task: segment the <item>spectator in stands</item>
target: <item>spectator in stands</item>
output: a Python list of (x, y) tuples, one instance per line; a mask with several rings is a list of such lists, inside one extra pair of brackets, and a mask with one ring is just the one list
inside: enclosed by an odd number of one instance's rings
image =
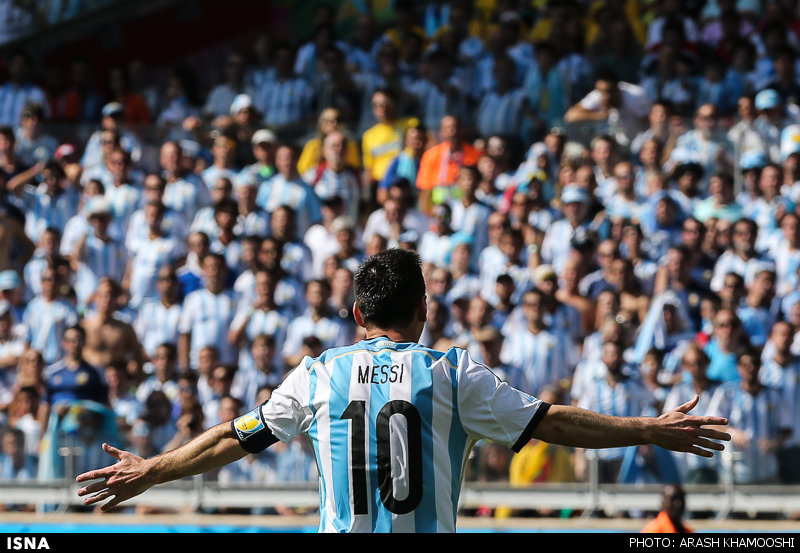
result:
[(439, 143), (427, 149), (421, 158), (416, 184), (419, 191), (419, 209), (425, 213), (429, 213), (433, 205), (444, 203), (452, 197), (455, 184), (461, 167), (476, 164), (480, 157), (480, 152), (463, 138), (460, 118), (454, 115), (447, 115), (441, 119), (439, 127)]

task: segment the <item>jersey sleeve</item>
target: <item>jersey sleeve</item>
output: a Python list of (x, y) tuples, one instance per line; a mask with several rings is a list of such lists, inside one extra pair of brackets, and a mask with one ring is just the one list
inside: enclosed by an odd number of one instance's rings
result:
[(260, 413), (264, 423), (276, 437), (283, 442), (288, 442), (307, 430), (313, 420), (314, 414), (311, 407), (310, 378), (307, 366), (308, 358), (304, 358), (300, 365), (292, 371), (278, 388), (274, 390), (269, 401), (260, 407)]
[(485, 438), (507, 446), (517, 452), (528, 442), (538, 424), (546, 414), (550, 405), (538, 399), (509, 386), (483, 365), (474, 362), (466, 351), (462, 353), (458, 374), (458, 406), (460, 419), (465, 430), (470, 436), (480, 439)]

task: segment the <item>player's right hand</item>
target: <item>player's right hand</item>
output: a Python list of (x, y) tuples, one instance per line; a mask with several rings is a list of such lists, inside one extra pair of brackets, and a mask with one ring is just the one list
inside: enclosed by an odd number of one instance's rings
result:
[(101, 511), (106, 512), (122, 502), (142, 493), (152, 485), (147, 478), (146, 461), (142, 458), (104, 443), (102, 446), (104, 451), (118, 460), (118, 462), (108, 467), (86, 472), (75, 477), (77, 482), (86, 482), (94, 480), (98, 480), (78, 490), (77, 495), (81, 497), (85, 496), (84, 505), (93, 505), (106, 500), (111, 499), (99, 507)]

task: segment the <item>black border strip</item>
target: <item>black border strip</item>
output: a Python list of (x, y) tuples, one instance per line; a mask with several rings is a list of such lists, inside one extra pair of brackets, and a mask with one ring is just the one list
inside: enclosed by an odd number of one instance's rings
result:
[(551, 404), (542, 401), (541, 404), (511, 449), (517, 454), (530, 439), (537, 426), (548, 412)]

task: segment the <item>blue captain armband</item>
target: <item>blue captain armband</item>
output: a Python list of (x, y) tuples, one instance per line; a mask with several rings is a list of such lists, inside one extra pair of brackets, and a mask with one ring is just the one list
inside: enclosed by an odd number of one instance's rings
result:
[(260, 453), (273, 444), (279, 441), (264, 422), (261, 413), (261, 404), (251, 411), (231, 421), (232, 428), (242, 448), (249, 453)]

